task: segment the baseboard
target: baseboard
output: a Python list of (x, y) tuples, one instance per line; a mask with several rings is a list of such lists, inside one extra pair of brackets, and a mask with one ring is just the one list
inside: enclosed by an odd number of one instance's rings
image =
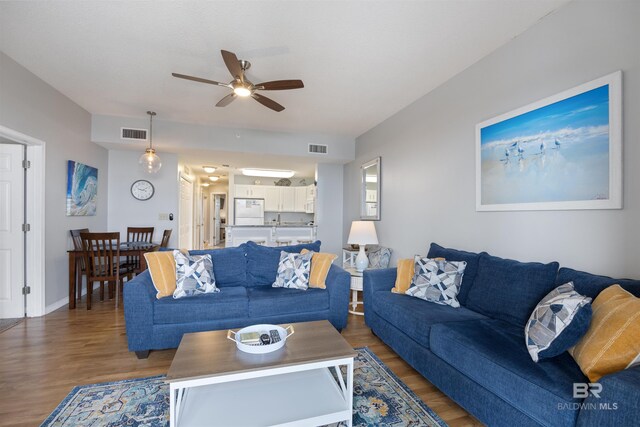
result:
[[(68, 304), (69, 303), (69, 299), (70, 298), (66, 297), (64, 298), (59, 300), (45, 307), (45, 315), (50, 313)], [(100, 284), (98, 283), (94, 285), (94, 290), (98, 289), (99, 291)], [(85, 296), (87, 292), (85, 288), (80, 295)]]

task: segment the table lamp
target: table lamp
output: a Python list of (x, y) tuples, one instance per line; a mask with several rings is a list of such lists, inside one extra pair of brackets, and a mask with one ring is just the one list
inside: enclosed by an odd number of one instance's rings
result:
[(370, 221), (353, 221), (351, 227), (348, 242), (350, 244), (359, 244), (359, 251), (356, 260), (356, 269), (360, 272), (368, 267), (369, 261), (365, 252), (365, 244), (378, 244), (378, 240), (375, 228), (374, 222)]

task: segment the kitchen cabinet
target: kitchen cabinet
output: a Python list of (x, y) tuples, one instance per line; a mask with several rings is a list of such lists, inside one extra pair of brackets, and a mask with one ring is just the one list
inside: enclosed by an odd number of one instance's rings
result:
[(264, 186), (238, 184), (235, 187), (234, 198), (265, 198), (265, 186)]
[(307, 187), (294, 187), (295, 193), (295, 199), (294, 212), (306, 212), (307, 195), (308, 191)]
[(296, 187), (281, 187), (281, 207), (280, 212), (295, 212), (295, 199)]

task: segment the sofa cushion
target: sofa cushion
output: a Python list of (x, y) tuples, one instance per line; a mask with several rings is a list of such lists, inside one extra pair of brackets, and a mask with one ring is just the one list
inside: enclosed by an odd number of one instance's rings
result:
[(444, 259), (437, 259), (423, 258), (419, 256), (415, 256), (415, 273), (410, 287), (405, 294), (439, 304), (448, 305), (456, 308), (461, 307), (456, 297), (459, 293), (459, 289), (466, 265), (465, 261), (448, 261)]
[(386, 290), (373, 292), (372, 304), (373, 310), (376, 314), (406, 334), (424, 347), (429, 348), (429, 337), (431, 326), (438, 323), (457, 322), (478, 319), (486, 319), (483, 315), (472, 311), (464, 307), (455, 308), (430, 302), (404, 295), (398, 294)]
[(521, 328), (493, 318), (479, 321), (461, 322), (434, 325), (431, 329), (430, 343), (432, 352), (465, 375), (538, 422), (543, 425), (574, 425), (577, 411), (568, 409), (581, 400), (573, 398), (573, 382), (588, 382), (570, 355), (566, 352), (557, 357), (536, 363), (532, 361), (524, 344)]
[(279, 264), (281, 251), (296, 253), (300, 253), (304, 248), (316, 252), (320, 252), (320, 240), (310, 244), (302, 244), (290, 246), (272, 247), (261, 246), (253, 242), (246, 242), (247, 264), (247, 287), (262, 286), (271, 286), (275, 281)]
[(237, 286), (222, 289), (217, 293), (205, 294), (182, 299), (164, 298), (154, 301), (153, 320), (155, 324), (166, 324), (189, 323), (221, 319), (244, 318), (248, 317), (248, 301), (246, 288)]
[(251, 288), (247, 288), (249, 303), (249, 317), (265, 317), (286, 314), (303, 313), (327, 310), (329, 309), (329, 293), (327, 290), (311, 288), (306, 290), (283, 288), (261, 287), (255, 287)]
[(523, 328), (533, 310), (539, 301), (555, 287), (555, 281), (559, 265), (556, 261), (548, 264), (532, 262), (526, 263), (513, 260), (500, 258), (484, 253), (479, 258), (477, 275), (467, 298), (467, 307), (493, 318), (504, 320)]
[(480, 254), (476, 253), (453, 249), (443, 247), (435, 243), (431, 243), (427, 257), (430, 258), (444, 258), (449, 261), (464, 261), (467, 263), (457, 299), (462, 305), (466, 305), (468, 294), (477, 274), (478, 268), (478, 263)]
[(214, 275), (216, 279), (216, 286), (221, 287), (242, 286), (246, 286), (247, 278), (246, 243), (236, 247), (232, 247), (220, 249), (204, 250), (192, 250), (188, 252), (192, 255), (200, 255), (209, 254), (212, 258)]
[(601, 291), (614, 284), (618, 284), (623, 288), (636, 296), (640, 297), (640, 280), (622, 279), (617, 279), (605, 276), (597, 275), (564, 267), (559, 270), (556, 281), (557, 286), (569, 282), (573, 282), (576, 290), (581, 294), (595, 299)]

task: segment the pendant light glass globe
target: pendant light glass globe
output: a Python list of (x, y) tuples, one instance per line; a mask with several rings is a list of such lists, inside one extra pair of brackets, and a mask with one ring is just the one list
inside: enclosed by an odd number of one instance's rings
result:
[(147, 173), (152, 174), (158, 172), (162, 165), (160, 158), (155, 152), (154, 148), (149, 148), (139, 157), (139, 164)]

